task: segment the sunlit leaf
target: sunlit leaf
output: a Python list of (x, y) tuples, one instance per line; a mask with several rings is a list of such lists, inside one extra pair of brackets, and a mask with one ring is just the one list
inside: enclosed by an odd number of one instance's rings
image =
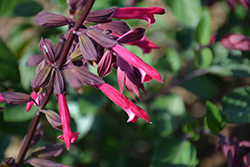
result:
[(250, 123), (250, 103), (249, 105), (250, 97), (250, 88), (248, 85), (247, 87), (243, 87), (235, 89), (227, 94), (223, 99), (223, 107), (222, 112), (226, 115), (227, 121), (227, 122), (231, 123), (244, 124)]

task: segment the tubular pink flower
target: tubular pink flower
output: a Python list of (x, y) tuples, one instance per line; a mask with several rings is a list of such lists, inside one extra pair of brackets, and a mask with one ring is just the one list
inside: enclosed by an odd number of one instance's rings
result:
[(150, 7), (146, 8), (140, 7), (123, 7), (125, 8), (120, 8), (115, 10), (114, 15), (113, 13), (112, 18), (125, 19), (142, 19), (148, 21), (148, 28), (151, 26), (149, 25), (155, 23), (154, 13), (155, 14), (159, 14), (161, 15), (165, 13), (165, 10), (163, 8), (159, 7)]
[(159, 49), (160, 47), (156, 45), (150, 40), (149, 41), (145, 35), (141, 40), (128, 43), (125, 44), (131, 45), (135, 45), (141, 48), (143, 52), (143, 54), (148, 53), (152, 52), (151, 51), (151, 49)]
[(65, 94), (60, 94), (58, 95), (59, 109), (61, 120), (62, 125), (63, 129), (63, 135), (62, 135), (57, 138), (60, 138), (66, 145), (67, 150), (70, 150), (70, 144), (74, 142), (78, 138), (78, 134), (80, 133), (74, 133), (71, 131), (70, 124), (70, 115), (67, 103), (65, 96)]
[(146, 112), (141, 108), (137, 106), (126, 97), (124, 95), (120, 94), (120, 92), (108, 84), (107, 83), (103, 83), (96, 86), (107, 96), (115, 103), (120, 107), (127, 113), (129, 118), (128, 118), (127, 122), (136, 122), (139, 117), (148, 122), (150, 121), (150, 118), (147, 112)]
[[(30, 111), (31, 108), (34, 103), (34, 101), (31, 101), (27, 103), (26, 106), (26, 111)], [(31, 94), (31, 98), (34, 98), (32, 99), (37, 100), (38, 96), (35, 92), (34, 90)]]
[(0, 92), (0, 102), (3, 101), (5, 101)]
[(142, 76), (142, 81), (140, 82), (148, 82), (152, 80), (152, 78), (156, 79), (157, 81), (162, 82), (161, 76), (160, 75), (157, 71), (156, 69), (151, 66), (147, 64), (141, 59), (125, 48), (118, 44), (114, 45), (112, 48), (113, 52), (114, 51), (128, 63), (133, 66), (137, 68), (140, 72)]

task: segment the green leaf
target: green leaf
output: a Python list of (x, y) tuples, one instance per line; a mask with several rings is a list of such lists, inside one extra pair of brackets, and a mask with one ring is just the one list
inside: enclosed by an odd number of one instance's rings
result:
[(200, 19), (202, 6), (201, 5), (201, 1), (199, 0), (165, 0), (166, 4), (168, 5), (175, 16), (185, 25), (190, 28), (195, 28), (197, 25)]
[(13, 10), (20, 2), (26, 2), (29, 0), (10, 0), (12, 1), (8, 0), (1, 0), (0, 3), (0, 16), (12, 16), (14, 15)]
[(6, 105), (5, 110), (4, 108), (3, 113), (4, 121), (7, 122), (21, 122), (25, 121), (30, 120), (32, 119), (35, 113), (36, 109), (36, 108), (34, 105), (28, 113), (26, 110), (26, 105)]
[(217, 133), (225, 128), (226, 119), (225, 121), (225, 115), (222, 113), (221, 112), (214, 104), (209, 101), (207, 101), (206, 106), (206, 122), (210, 130), (213, 134), (219, 134)]
[(250, 102), (249, 104), (250, 98), (250, 88), (248, 85), (247, 87), (243, 87), (235, 89), (227, 94), (223, 99), (223, 108), (222, 112), (226, 115), (227, 121), (227, 122), (232, 123), (241, 124), (245, 124), (250, 123)]
[(159, 98), (153, 102), (151, 108), (149, 109), (154, 111), (154, 113), (149, 115), (152, 115), (152, 118), (153, 126), (155, 126), (158, 133), (162, 136), (166, 136), (170, 134), (175, 130), (179, 128), (184, 123), (187, 116), (185, 110), (184, 102), (180, 96), (176, 94), (169, 94)]
[(224, 48), (220, 43), (216, 43), (213, 47), (214, 55), (214, 59), (212, 65), (206, 69), (209, 72), (220, 76), (224, 76), (243, 77), (249, 77), (250, 75), (250, 68), (249, 63), (250, 65), (250, 60), (245, 56), (244, 56), (240, 50), (231, 50), (229, 51)]
[(207, 75), (202, 76), (196, 77), (188, 81), (183, 83), (181, 85), (179, 85), (190, 91), (194, 93), (198, 96), (203, 99), (210, 99), (215, 97), (219, 95), (221, 87), (221, 83), (217, 78)]
[(165, 65), (164, 67), (169, 69), (170, 71), (177, 72), (180, 70), (181, 66), (181, 61), (178, 53), (176, 49), (172, 48), (168, 48), (166, 51), (166, 63), (165, 61), (163, 62)]
[(196, 157), (196, 150), (194, 146), (188, 141), (177, 138), (171, 137), (173, 138), (168, 138), (161, 141), (157, 146), (154, 154), (152, 159), (152, 163), (149, 167), (192, 167), (197, 165), (198, 161)]
[(210, 48), (204, 48), (199, 52), (201, 53), (197, 53), (196, 51), (196, 56), (199, 67), (204, 69), (205, 68), (209, 67), (211, 64), (213, 60), (213, 54)]
[(201, 44), (199, 45), (204, 45), (209, 44), (209, 43), (211, 36), (212, 32), (211, 31), (211, 27), (210, 23), (211, 21), (211, 17), (209, 11), (205, 10), (203, 14), (201, 19), (195, 31), (194, 37), (196, 41), (197, 41)]
[(4, 81), (9, 80), (16, 82), (19, 81), (19, 75), (18, 66), (14, 57), (10, 50), (8, 49), (4, 42), (0, 39), (0, 73), (0, 81)]
[(14, 10), (14, 14), (18, 16), (26, 16), (24, 17), (32, 16), (36, 14), (44, 8), (38, 3), (34, 1), (27, 1), (29, 2), (24, 2), (20, 3), (16, 6), (15, 6)]

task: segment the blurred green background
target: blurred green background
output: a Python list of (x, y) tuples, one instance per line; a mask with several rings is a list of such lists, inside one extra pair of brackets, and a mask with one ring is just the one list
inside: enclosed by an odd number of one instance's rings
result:
[[(226, 0), (96, 0), (93, 10), (103, 9), (114, 6), (121, 7), (132, 5), (142, 7), (159, 6), (166, 10), (166, 15), (155, 15), (156, 21), (146, 32), (147, 37), (161, 48), (143, 56), (141, 49), (135, 46), (127, 46), (128, 49), (156, 68), (163, 78), (163, 84), (153, 81), (145, 85), (147, 96), (142, 93), (142, 101), (134, 102), (150, 114), (152, 125), (140, 119), (135, 123), (126, 123), (127, 117), (126, 113), (112, 102), (98, 90), (84, 86), (82, 95), (68, 87), (67, 99), (72, 119), (72, 131), (80, 132), (79, 138), (71, 147), (70, 151), (65, 150), (64, 154), (53, 160), (69, 166), (86, 167), (187, 167), (195, 166), (208, 167), (221, 167), (226, 166), (226, 159), (222, 152), (215, 152), (215, 145), (218, 140), (215, 134), (219, 132), (226, 136), (233, 135), (240, 140), (250, 140), (250, 135), (248, 131), (250, 121), (249, 102), (249, 93), (241, 94), (248, 89), (250, 72), (249, 52), (229, 51), (224, 48), (219, 41), (223, 36), (229, 33), (241, 33), (250, 37), (250, 13), (238, 2), (235, 10), (231, 10)], [(41, 37), (50, 39), (55, 43), (67, 30), (67, 26), (56, 28), (48, 28), (35, 25), (32, 20), (39, 11), (43, 10), (50, 12), (69, 16), (65, 0), (0, 0), (0, 92), (9, 91), (24, 92), (30, 94), (31, 90), (30, 82), (35, 76), (35, 67), (27, 67), (26, 63), (29, 56), (40, 52), (38, 46)], [(9, 106), (1, 103), (0, 106), (5, 108), (0, 114), (0, 159), (11, 156), (16, 157), (35, 110), (35, 106), (28, 114), (25, 110), (25, 106)], [(44, 131), (44, 135), (38, 145), (60, 142), (57, 138), (61, 133), (51, 127), (43, 115), (41, 122)], [(221, 120), (211, 118), (206, 110), (206, 100), (211, 101), (222, 110), (222, 115), (227, 116)], [(116, 74), (114, 70), (110, 75), (103, 79), (107, 82), (118, 89)], [(128, 20), (130, 27), (147, 27), (147, 22), (143, 20)], [(46, 108), (51, 110), (58, 111), (57, 100), (54, 95)], [(217, 33), (217, 41), (209, 46), (210, 39), (213, 33)], [(217, 130), (207, 125), (209, 121), (221, 127)], [(131, 96), (126, 90), (124, 94), (132, 100)], [(243, 87), (240, 91), (237, 87)], [(241, 115), (237, 114), (241, 110)]]

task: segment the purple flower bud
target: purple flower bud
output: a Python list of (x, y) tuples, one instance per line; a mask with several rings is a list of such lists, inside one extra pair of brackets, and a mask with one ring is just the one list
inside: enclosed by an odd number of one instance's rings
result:
[(42, 12), (39, 12), (37, 16), (34, 19), (35, 24), (48, 27), (58, 27), (69, 24), (70, 26), (73, 21), (69, 18), (61, 15), (50, 13), (44, 11), (40, 11)]

